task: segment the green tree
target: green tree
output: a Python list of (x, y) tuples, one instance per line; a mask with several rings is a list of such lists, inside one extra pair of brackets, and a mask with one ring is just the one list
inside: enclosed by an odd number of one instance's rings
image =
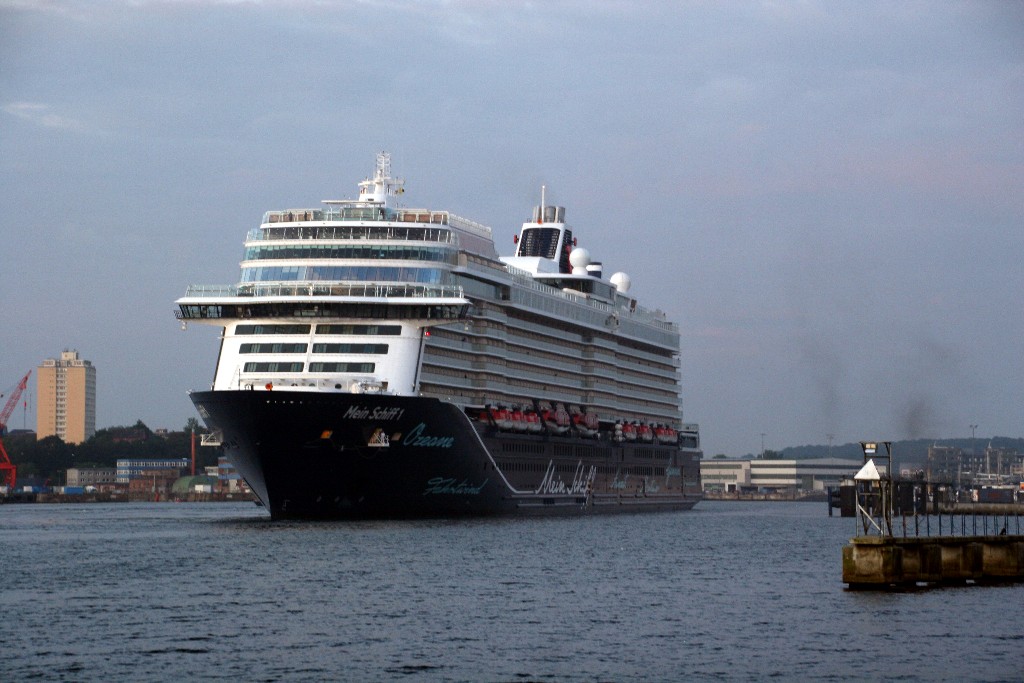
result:
[(64, 483), (56, 481), (57, 473), (73, 465), (73, 450), (57, 436), (50, 436), (37, 441), (33, 434), (22, 434), (5, 439), (5, 444), (12, 461), (16, 465), (19, 479), (34, 476), (49, 480), (53, 483)]
[[(80, 444), (65, 444), (59, 437), (53, 436), (37, 441), (34, 434), (20, 434), (7, 437), (4, 442), (13, 463), (18, 467), (18, 477), (38, 476), (56, 486), (64, 483), (67, 469), (71, 467), (115, 467), (118, 459), (159, 458), (191, 458), (193, 431), (170, 432), (164, 436), (154, 434), (141, 420), (132, 426), (110, 427), (98, 431), (88, 440)], [(208, 430), (196, 430), (196, 468), (215, 465), (222, 450), (216, 447), (200, 447), (199, 434)]]

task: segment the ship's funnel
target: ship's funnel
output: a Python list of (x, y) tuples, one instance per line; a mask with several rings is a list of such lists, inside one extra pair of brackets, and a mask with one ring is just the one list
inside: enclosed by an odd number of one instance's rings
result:
[(564, 223), (565, 219), (565, 207), (555, 206), (535, 206), (533, 212), (533, 223)]

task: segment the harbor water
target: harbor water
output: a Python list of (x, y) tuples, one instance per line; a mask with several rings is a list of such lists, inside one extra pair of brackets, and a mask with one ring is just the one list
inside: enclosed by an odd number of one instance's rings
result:
[(273, 523), (253, 504), (33, 504), (0, 506), (0, 644), (0, 678), (6, 681), (145, 681), (212, 680), (277, 681), (600, 681), (757, 680), (1017, 681), (1024, 677), (1024, 585), (973, 586), (893, 593), (847, 592), (841, 580), (841, 548), (855, 532), (853, 519), (827, 516), (825, 503), (704, 501), (693, 512), (556, 519), (333, 523)]

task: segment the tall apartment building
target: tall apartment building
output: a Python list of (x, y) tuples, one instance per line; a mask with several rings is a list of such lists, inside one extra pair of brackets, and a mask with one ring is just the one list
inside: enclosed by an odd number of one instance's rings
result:
[(88, 360), (79, 359), (78, 351), (62, 351), (60, 359), (47, 359), (37, 368), (37, 440), (53, 435), (59, 436), (65, 443), (81, 443), (95, 434), (96, 382), (96, 370)]

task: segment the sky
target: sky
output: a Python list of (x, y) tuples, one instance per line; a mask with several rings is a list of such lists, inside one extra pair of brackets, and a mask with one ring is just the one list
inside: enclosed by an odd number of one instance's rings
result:
[[(955, 438), (1024, 434), (1024, 2), (921, 2), (513, 0), (220, 1), (216, 0), (0, 1), (0, 392), (45, 360), (73, 348), (97, 367), (97, 428), (135, 424), (180, 430), (194, 413), (187, 391), (209, 387), (217, 356), (217, 330), (196, 324), (182, 332), (172, 304), (190, 285), (237, 283), (244, 237), (266, 210), (314, 207), (323, 199), (352, 198), (379, 150), (391, 151), (393, 172), (406, 180), (405, 204), (452, 212), (490, 226), (503, 255), (546, 184), (549, 203), (564, 205), (575, 235), (608, 272), (626, 271), (639, 301), (680, 323), (684, 420), (700, 424), (705, 453), (737, 456), (790, 446), (915, 438)], [(36, 426), (32, 404), (12, 414), (10, 429)]]

